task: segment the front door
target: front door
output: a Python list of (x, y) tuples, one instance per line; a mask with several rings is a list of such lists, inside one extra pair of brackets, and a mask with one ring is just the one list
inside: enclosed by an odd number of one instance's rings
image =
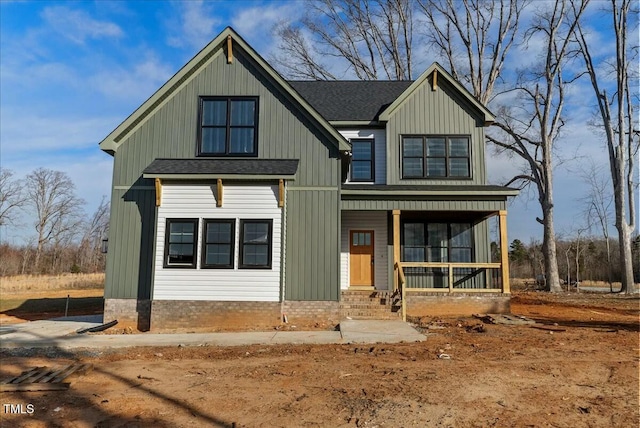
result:
[(351, 230), (350, 235), (350, 286), (374, 286), (374, 230)]

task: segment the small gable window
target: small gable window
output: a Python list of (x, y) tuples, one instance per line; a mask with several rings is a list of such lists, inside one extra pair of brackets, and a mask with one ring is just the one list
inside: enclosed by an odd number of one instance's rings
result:
[(417, 178), (471, 178), (470, 163), (470, 139), (466, 136), (403, 136), (402, 141), (402, 177), (406, 179)]
[(257, 156), (258, 97), (200, 97), (200, 105), (198, 147), (198, 155), (203, 156)]
[(352, 147), (351, 172), (350, 182), (370, 182), (374, 181), (374, 140), (370, 139), (359, 139), (350, 141)]

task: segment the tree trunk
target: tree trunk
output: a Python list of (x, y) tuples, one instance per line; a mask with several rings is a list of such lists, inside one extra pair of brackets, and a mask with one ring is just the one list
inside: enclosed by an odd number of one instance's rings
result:
[(546, 290), (552, 292), (563, 292), (560, 284), (557, 260), (557, 255), (553, 217), (553, 205), (547, 201), (543, 206), (544, 221), (543, 219), (543, 243), (542, 248), (544, 261), (545, 277), (545, 282)]
[(620, 254), (621, 280), (622, 285), (620, 291), (622, 293), (630, 294), (640, 291), (634, 286), (633, 265), (631, 245), (630, 229), (626, 222), (626, 219), (621, 215), (622, 213), (616, 212), (616, 227), (618, 231), (618, 235)]

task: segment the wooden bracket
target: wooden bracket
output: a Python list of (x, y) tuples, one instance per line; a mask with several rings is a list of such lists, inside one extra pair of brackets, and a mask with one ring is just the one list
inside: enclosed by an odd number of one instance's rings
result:
[(432, 91), (436, 91), (438, 89), (437, 78), (438, 74), (437, 70), (435, 70), (433, 71), (432, 80)]
[(162, 196), (162, 186), (161, 179), (159, 178), (155, 178), (155, 201), (156, 207), (160, 207), (161, 206)]
[(278, 207), (283, 209), (284, 205), (285, 192), (284, 185), (284, 181), (283, 179), (279, 179), (279, 190), (278, 194), (279, 198), (278, 199)]
[(228, 35), (227, 38), (227, 63), (229, 64), (233, 63), (233, 58), (232, 43), (232, 39), (231, 35)]
[(217, 179), (217, 191), (216, 206), (218, 207), (222, 207), (223, 203), (223, 188), (222, 179)]

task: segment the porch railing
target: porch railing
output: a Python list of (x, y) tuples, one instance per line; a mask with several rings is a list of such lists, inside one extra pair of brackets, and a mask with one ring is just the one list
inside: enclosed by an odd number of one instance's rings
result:
[[(393, 265), (398, 279), (394, 283), (395, 291), (399, 291), (404, 299), (406, 292), (418, 292), (416, 291), (447, 293), (497, 293), (504, 292), (500, 279), (501, 263), (454, 263), (432, 262), (397, 262)], [(441, 287), (413, 287), (407, 286), (407, 275), (411, 275), (407, 269), (415, 270), (419, 269), (423, 271), (415, 274), (418, 278), (436, 274), (440, 277), (446, 277), (446, 283)], [(472, 287), (467, 286), (475, 280), (477, 285)], [(481, 281), (476, 278), (481, 274), (485, 274)], [(487, 272), (495, 272), (496, 275), (486, 275)], [(499, 284), (496, 288), (495, 283)]]
[[(394, 291), (395, 293), (399, 293), (401, 301), (401, 312), (402, 318), (406, 323), (406, 288), (405, 286), (406, 280), (402, 266), (397, 262), (394, 265), (394, 271), (396, 272), (397, 284), (396, 288)], [(396, 281), (393, 282), (396, 283)]]

